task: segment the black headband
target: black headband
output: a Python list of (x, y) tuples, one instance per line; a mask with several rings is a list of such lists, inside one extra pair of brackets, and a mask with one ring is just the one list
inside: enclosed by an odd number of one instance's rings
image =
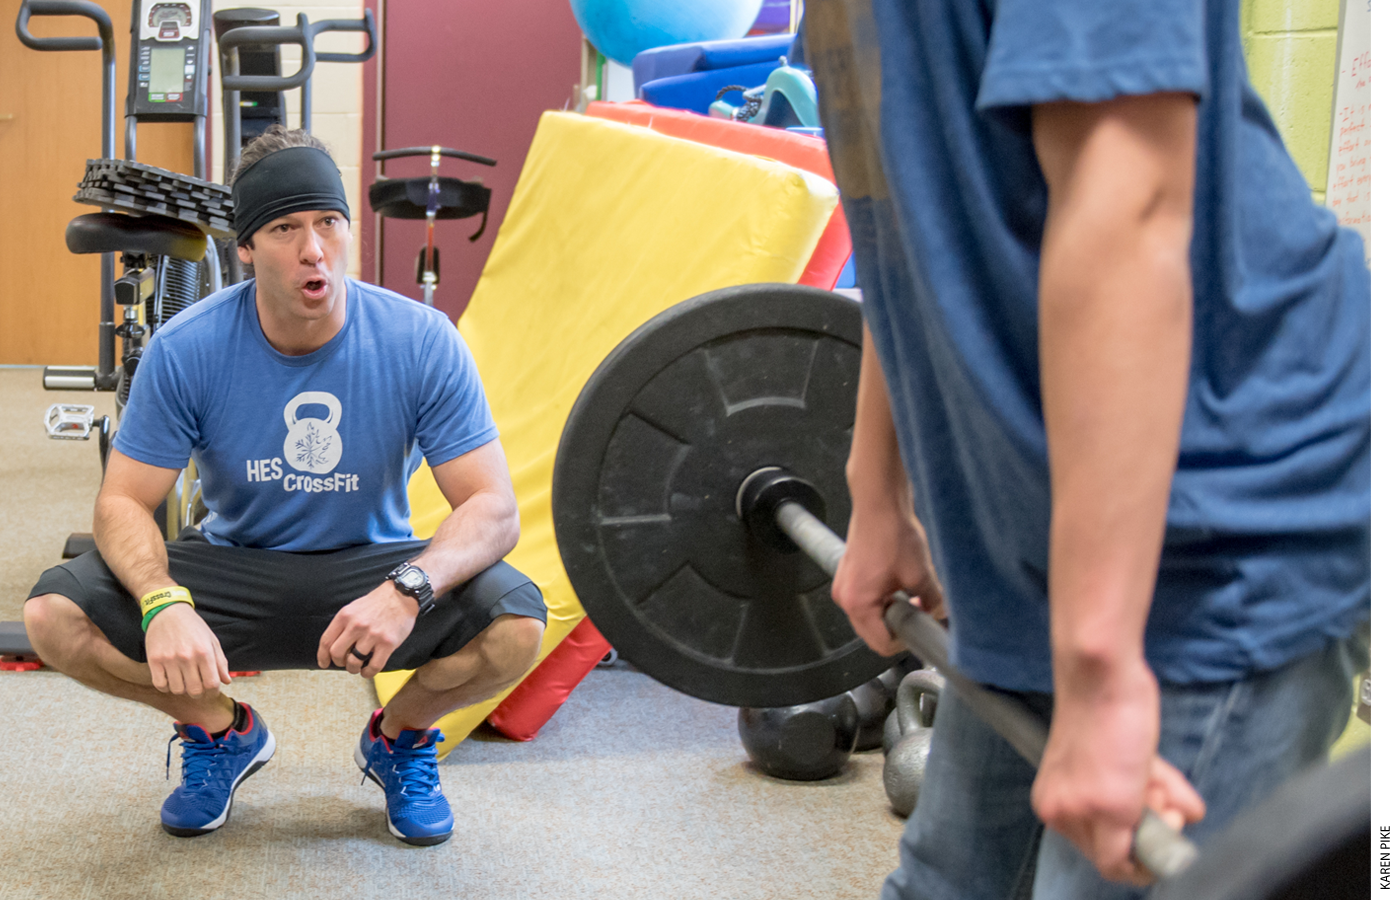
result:
[(245, 243), (259, 228), (276, 219), (291, 213), (312, 210), (333, 210), (341, 212), (349, 220), (350, 213), (338, 167), (327, 153), (314, 147), (293, 147), (274, 152), (255, 163), (242, 173), (233, 184), (234, 226), (239, 244)]

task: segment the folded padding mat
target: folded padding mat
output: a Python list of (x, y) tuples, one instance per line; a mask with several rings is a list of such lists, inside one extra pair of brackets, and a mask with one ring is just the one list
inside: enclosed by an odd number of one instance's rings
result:
[[(643, 126), (661, 133), (735, 151), (773, 159), (813, 173), (828, 180), (835, 180), (825, 142), (822, 138), (773, 128), (700, 115), (683, 110), (659, 107), (640, 101), (619, 102), (592, 102), (587, 109), (587, 115)], [(838, 205), (797, 282), (826, 290), (835, 285), (853, 250), (848, 227), (842, 208)]]
[[(553, 465), (560, 436), (576, 397), (601, 360), (627, 335), (658, 313), (697, 294), (736, 284), (798, 281), (838, 202), (832, 181), (783, 163), (679, 139), (642, 128), (569, 113), (544, 113), (493, 248), (459, 328), (475, 358), (500, 433), (520, 508), (522, 537), (506, 560), (536, 581), (551, 613), (539, 659), (546, 657), (585, 615), (565, 573), (555, 541), (551, 509)], [(408, 488), (415, 534), (429, 537), (450, 511), (426, 466), (415, 474)], [(444, 756), (490, 713), (510, 689), (492, 699), (447, 715), (438, 724), (447, 740), (438, 747)], [(397, 671), (375, 678), (380, 701), (387, 701), (411, 674)]]

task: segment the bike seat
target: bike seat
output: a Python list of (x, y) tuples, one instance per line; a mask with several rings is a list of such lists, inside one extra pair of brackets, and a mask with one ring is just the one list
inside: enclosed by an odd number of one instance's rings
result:
[[(369, 192), (370, 205), (374, 211), (395, 219), (425, 219), (427, 206), (430, 177), (382, 178), (371, 185)], [(491, 190), (478, 181), (464, 181), (457, 178), (438, 176), (439, 200), (438, 219), (462, 219), (485, 213), (489, 206)]]
[(68, 249), (76, 254), (115, 252), (120, 253), (141, 253), (195, 262), (204, 258), (206, 250), (206, 234), (196, 226), (171, 217), (159, 215), (135, 216), (104, 212), (81, 215), (70, 221), (66, 229), (65, 238)]

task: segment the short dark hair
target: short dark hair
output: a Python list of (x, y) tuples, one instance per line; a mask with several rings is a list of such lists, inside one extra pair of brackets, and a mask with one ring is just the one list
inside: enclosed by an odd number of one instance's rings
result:
[[(230, 181), (231, 185), (256, 163), (275, 152), (295, 147), (311, 147), (320, 150), (333, 157), (328, 145), (304, 129), (289, 129), (279, 124), (274, 124), (250, 142), (242, 149), (237, 166)], [(239, 246), (252, 246), (252, 234), (248, 240)]]
[(229, 184), (234, 183), (248, 169), (256, 163), (274, 152), (295, 147), (312, 147), (320, 150), (333, 157), (330, 147), (306, 130), (300, 129), (289, 129), (279, 124), (274, 124), (249, 143), (242, 149), (237, 167)]

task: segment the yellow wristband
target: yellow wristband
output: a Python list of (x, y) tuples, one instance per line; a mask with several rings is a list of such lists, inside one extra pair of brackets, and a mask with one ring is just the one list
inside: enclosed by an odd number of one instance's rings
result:
[(153, 591), (141, 597), (139, 601), (140, 608), (143, 618), (157, 608), (173, 603), (185, 603), (195, 607), (191, 594), (186, 588), (179, 586), (174, 586)]

